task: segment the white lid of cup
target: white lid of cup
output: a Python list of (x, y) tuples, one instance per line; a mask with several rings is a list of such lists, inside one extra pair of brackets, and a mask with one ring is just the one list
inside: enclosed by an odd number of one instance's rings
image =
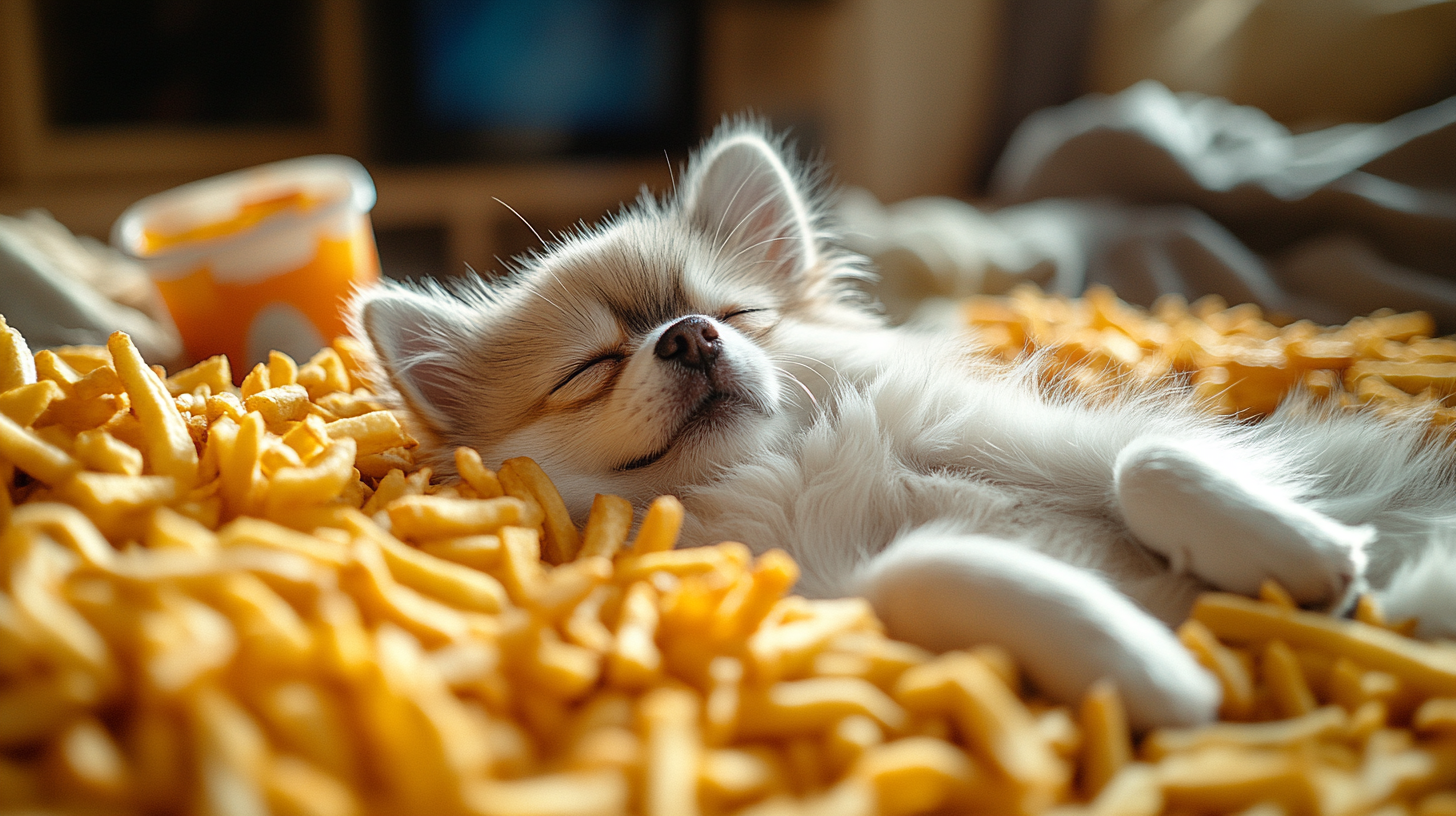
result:
[[(256, 166), (192, 182), (144, 198), (130, 205), (111, 227), (111, 244), (129, 256), (144, 261), (165, 259), (168, 266), (188, 265), (220, 250), (245, 249), (247, 244), (279, 239), (293, 229), (340, 215), (341, 210), (367, 213), (376, 202), (376, 190), (365, 168), (357, 160), (341, 155), (313, 155)], [(252, 229), (197, 241), (190, 241), (148, 253), (141, 249), (146, 228), (177, 232), (233, 218), (244, 203), (300, 190), (322, 199), (322, 203), (303, 212), (284, 212), (265, 219)]]

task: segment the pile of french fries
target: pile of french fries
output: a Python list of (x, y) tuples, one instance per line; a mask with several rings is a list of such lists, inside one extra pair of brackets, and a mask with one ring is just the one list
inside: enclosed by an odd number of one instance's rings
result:
[(1190, 304), (1178, 296), (1164, 296), (1149, 310), (1123, 303), (1107, 287), (1093, 286), (1079, 299), (1048, 296), (1029, 283), (1004, 296), (975, 296), (964, 301), (961, 312), (979, 340), (1008, 361), (1034, 350), (1044, 350), (1047, 376), (1096, 388), (1113, 378), (1147, 383), (1170, 375), (1187, 377), (1209, 408), (1220, 413), (1255, 418), (1269, 414), (1293, 389), (1300, 388), (1343, 405), (1389, 412), (1422, 411), (1442, 427), (1456, 421), (1456, 338), (1432, 338), (1436, 328), (1428, 314), (1382, 310), (1333, 328), (1266, 315), (1254, 304), (1229, 305), (1217, 296), (1207, 296)]
[(863, 600), (809, 601), (790, 594), (798, 567), (777, 550), (754, 557), (742, 543), (674, 550), (682, 505), (660, 497), (638, 518), (624, 499), (599, 495), (583, 529), (576, 528), (548, 477), (531, 459), (509, 459), (492, 472), (468, 447), (454, 452), (459, 478), (442, 484), (412, 459), (413, 439), (361, 383), (359, 349), (341, 339), (302, 365), (277, 352), (235, 387), (227, 360), (217, 357), (171, 375), (147, 365), (122, 333), (106, 346), (30, 352), (17, 332), (0, 325), (0, 809), (152, 814), (479, 814), (483, 816), (712, 816), (1102, 813), (1456, 814), (1456, 646), (1412, 641), (1367, 602), (1354, 622), (1299, 611), (1271, 584), (1263, 601), (1208, 595), (1179, 634), (1225, 686), (1224, 723), (1204, 729), (1131, 736), (1116, 688), (1102, 683), (1074, 708), (1039, 701), (1004, 650), (987, 647), (936, 655), (888, 638)]

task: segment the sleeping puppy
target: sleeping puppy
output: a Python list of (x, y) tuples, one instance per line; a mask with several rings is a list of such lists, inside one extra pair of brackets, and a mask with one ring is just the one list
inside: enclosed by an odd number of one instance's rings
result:
[(685, 546), (731, 538), (792, 553), (804, 572), (796, 590), (810, 596), (865, 595), (895, 636), (938, 650), (992, 641), (1009, 648), (1044, 694), (1072, 701), (1103, 676), (1118, 682), (1135, 726), (1192, 725), (1215, 717), (1219, 688), (1171, 634), (1198, 593), (1213, 588), (1253, 595), (1265, 578), (1279, 581), (1304, 605), (1339, 611), (1359, 591), (1376, 590), (1393, 616), (1420, 615), (1424, 634), (1456, 634), (1456, 610), (1444, 601), (1456, 587), (1456, 490), (1450, 453), (1426, 441), (1424, 423), (1329, 411), (1300, 398), (1257, 426), (1211, 416), (1176, 386), (1079, 396), (1038, 382), (1035, 360), (1009, 367), (979, 355), (962, 340), (887, 327), (855, 286), (869, 271), (831, 239), (819, 185), (759, 123), (725, 123), (692, 158), (678, 191), (662, 201), (647, 196), (595, 227), (557, 238), (498, 281), (472, 278), (455, 287), (388, 285), (359, 293), (352, 307), (355, 332), (374, 350), (378, 377), (412, 419), (429, 463), (448, 473), (454, 446), (471, 445), (488, 461), (531, 455), (553, 478), (579, 523), (597, 492), (617, 493), (642, 504), (661, 493), (681, 496), (688, 511)]

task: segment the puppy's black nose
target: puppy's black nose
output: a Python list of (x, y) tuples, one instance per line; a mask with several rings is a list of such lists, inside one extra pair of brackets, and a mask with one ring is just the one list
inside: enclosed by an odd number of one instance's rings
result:
[(718, 357), (721, 347), (718, 332), (707, 318), (699, 316), (689, 316), (674, 323), (664, 331), (655, 347), (655, 354), (663, 360), (675, 361), (685, 366), (707, 371)]

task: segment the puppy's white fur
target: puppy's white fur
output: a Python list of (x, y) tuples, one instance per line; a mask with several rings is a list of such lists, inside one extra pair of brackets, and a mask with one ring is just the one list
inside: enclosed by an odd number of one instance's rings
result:
[[(1257, 426), (1210, 417), (1173, 385), (1080, 396), (1040, 384), (1035, 360), (1010, 368), (986, 360), (958, 340), (885, 327), (853, 286), (866, 272), (825, 233), (824, 210), (812, 178), (755, 122), (725, 124), (691, 161), (679, 190), (663, 202), (645, 196), (598, 227), (560, 238), (499, 281), (468, 280), (456, 288), (387, 286), (361, 293), (354, 306), (355, 331), (376, 353), (379, 379), (411, 413), (432, 464), (447, 472), (454, 445), (474, 445), (489, 462), (529, 454), (551, 474), (580, 522), (595, 492), (615, 492), (642, 503), (663, 492), (682, 496), (689, 510), (685, 545), (728, 539), (789, 550), (803, 568), (798, 590), (813, 597), (860, 593), (871, 600), (893, 634), (939, 649), (995, 640), (1011, 650), (1045, 691), (1070, 701), (1101, 676), (1118, 681), (1137, 726), (1201, 723), (1215, 716), (1217, 685), (1177, 643), (1170, 630), (1206, 588), (1253, 593), (1265, 578), (1276, 578), (1306, 605), (1337, 609), (1367, 585), (1380, 592), (1392, 614), (1420, 616), (1424, 634), (1456, 634), (1449, 598), (1456, 585), (1456, 481), (1447, 449), (1427, 442), (1423, 422), (1332, 412), (1299, 398)], [(707, 364), (681, 355), (684, 343), (702, 348)]]

